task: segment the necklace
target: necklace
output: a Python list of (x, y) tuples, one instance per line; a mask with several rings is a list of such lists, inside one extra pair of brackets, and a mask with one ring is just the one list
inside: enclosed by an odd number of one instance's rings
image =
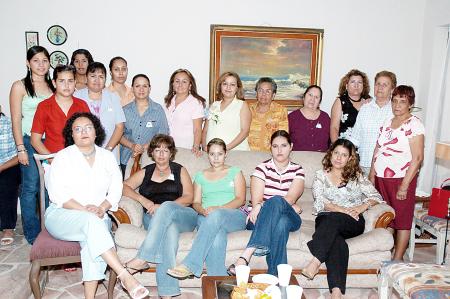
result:
[(87, 153), (82, 152), (83, 156), (88, 160), (94, 155), (96, 151), (95, 146), (92, 151)]
[(362, 96), (359, 96), (361, 97), (357, 100), (353, 100), (349, 95), (348, 97), (351, 101), (356, 103), (357, 102), (361, 102), (362, 100)]
[(164, 170), (158, 169), (159, 173), (159, 176), (162, 177), (164, 176), (167, 169), (169, 169), (169, 167), (165, 169)]

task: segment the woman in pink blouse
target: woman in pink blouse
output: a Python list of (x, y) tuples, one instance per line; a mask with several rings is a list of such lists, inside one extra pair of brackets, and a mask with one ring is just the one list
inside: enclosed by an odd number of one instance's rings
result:
[(402, 260), (408, 244), (414, 211), (415, 197), (415, 192), (417, 181), (417, 175), (423, 159), (424, 151), (424, 127), (421, 121), (410, 113), (415, 101), (415, 96), (414, 89), (410, 86), (400, 85), (393, 90), (391, 104), (394, 117), (386, 121), (380, 129), (380, 134), (378, 138), (372, 161), (372, 165), (369, 177), (383, 197), (386, 202), (394, 208), (396, 216), (389, 226), (392, 231), (396, 231), (395, 241), (394, 260)]
[(165, 103), (164, 108), (169, 126), (170, 134), (173, 138), (177, 147), (192, 149), (192, 152), (197, 156), (201, 156), (201, 145), (202, 126), (204, 114), (204, 109), (206, 100), (197, 93), (197, 89), (195, 79), (191, 73), (185, 69), (178, 69), (170, 77), (168, 94), (164, 98)]

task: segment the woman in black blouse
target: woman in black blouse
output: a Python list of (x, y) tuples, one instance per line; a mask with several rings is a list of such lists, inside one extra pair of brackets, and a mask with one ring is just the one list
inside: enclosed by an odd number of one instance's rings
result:
[(332, 144), (338, 139), (341, 138), (347, 139), (346, 138), (351, 135), (351, 130), (355, 124), (358, 113), (363, 104), (367, 102), (371, 98), (369, 94), (370, 88), (368, 77), (365, 73), (353, 68), (341, 79), (339, 89), (339, 94), (332, 107), (331, 114), (330, 137)]
[[(148, 154), (156, 162), (147, 166), (129, 178), (124, 182), (123, 195), (139, 202), (144, 207), (144, 215), (143, 219), (144, 225), (148, 232), (146, 238), (142, 244), (136, 257), (125, 264), (129, 271), (133, 274), (149, 268), (148, 262), (157, 264), (156, 271), (156, 278), (158, 289), (158, 295), (163, 298), (169, 298), (180, 294), (178, 280), (166, 274), (167, 270), (176, 266), (175, 259), (178, 247), (179, 233), (193, 231), (197, 223), (197, 213), (188, 206), (192, 204), (193, 198), (193, 188), (191, 179), (186, 169), (178, 163), (173, 162), (176, 152), (175, 145), (172, 136), (158, 134), (153, 137), (149, 145)], [(139, 188), (139, 193), (134, 190)]]

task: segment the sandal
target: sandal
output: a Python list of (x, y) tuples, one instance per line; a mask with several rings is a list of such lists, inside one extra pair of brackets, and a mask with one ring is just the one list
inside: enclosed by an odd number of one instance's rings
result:
[(152, 268), (151, 267), (149, 264), (147, 264), (142, 268), (138, 269), (128, 266), (126, 262), (124, 265), (123, 265), (125, 269), (130, 270), (132, 270), (128, 272), (132, 275), (134, 275), (138, 273), (141, 274), (146, 271)]
[(319, 269), (313, 274), (306, 271), (304, 270), (306, 269), (302, 269), (300, 273), (302, 273), (300, 274), (304, 276), (309, 280), (313, 280), (318, 273), (319, 273)]
[(167, 274), (175, 278), (180, 279), (184, 279), (193, 278), (194, 276), (194, 274), (184, 265), (182, 264), (175, 267), (176, 268), (169, 269), (167, 270)]
[(6, 246), (10, 245), (14, 242), (14, 238), (12, 237), (4, 237), (2, 238), (1, 238), (0, 242), (1, 246)]
[[(236, 269), (235, 271), (236, 265), (234, 263), (232, 264), (227, 268), (227, 272), (229, 276), (236, 276)], [(245, 265), (249, 266), (249, 262), (245, 257), (241, 256), (238, 259), (238, 260), (241, 259), (245, 261)]]
[(139, 284), (133, 289), (132, 290), (128, 290), (120, 279), (120, 275), (121, 276), (127, 272), (129, 273), (127, 269), (126, 268), (122, 270), (117, 277), (117, 279), (120, 280), (120, 284), (121, 284), (122, 288), (127, 291), (132, 299), (141, 299), (147, 297), (149, 294), (149, 290), (144, 287), (143, 285)]

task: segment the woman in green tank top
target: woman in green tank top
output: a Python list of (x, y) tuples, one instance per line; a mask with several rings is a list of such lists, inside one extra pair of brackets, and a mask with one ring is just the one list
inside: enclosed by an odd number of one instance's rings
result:
[(225, 165), (226, 153), (226, 143), (217, 137), (208, 142), (207, 149), (208, 157), (211, 167), (194, 175), (194, 199), (193, 208), (198, 212), (197, 225), (198, 231), (190, 252), (180, 265), (167, 271), (169, 275), (181, 279), (195, 276), (200, 277), (203, 271), (203, 264), (206, 262), (207, 274), (214, 276), (223, 276), (227, 275), (225, 264), (225, 255), (227, 243), (227, 233), (245, 229), (246, 215), (240, 208), (245, 204), (246, 190), (245, 178), (239, 168)]
[(22, 188), (20, 196), (20, 202), (22, 217), (24, 234), (27, 241), (32, 244), (40, 231), (40, 225), (38, 215), (36, 212), (36, 200), (39, 189), (39, 176), (37, 168), (33, 158), (34, 150), (30, 142), (30, 133), (34, 115), (38, 104), (50, 96), (54, 90), (49, 73), (50, 63), (50, 57), (48, 52), (44, 47), (38, 46), (33, 46), (27, 52), (27, 73), (24, 79), (13, 82), (10, 93), (10, 107), (13, 133), (18, 153), (18, 157), (21, 169), (22, 183)]

